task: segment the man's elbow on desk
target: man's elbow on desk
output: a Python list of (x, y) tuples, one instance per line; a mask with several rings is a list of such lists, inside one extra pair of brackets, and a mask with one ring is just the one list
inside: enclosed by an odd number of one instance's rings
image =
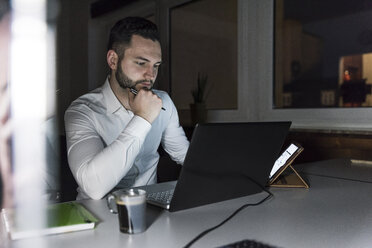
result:
[(99, 200), (103, 198), (109, 191), (108, 189), (107, 193), (105, 190), (100, 189), (97, 187), (94, 188), (96, 189), (88, 189), (85, 187), (81, 187), (81, 188), (86, 196), (87, 196), (91, 199), (95, 200)]
[(85, 194), (85, 198), (88, 197), (91, 199), (95, 200), (99, 200), (103, 198), (112, 188), (113, 187), (108, 187), (108, 185), (104, 185), (100, 182), (99, 178), (95, 178), (95, 180), (92, 180), (92, 178), (87, 178), (82, 176), (77, 180), (81, 191), (82, 191), (83, 195), (80, 195), (84, 197), (84, 193)]
[(103, 198), (106, 194), (102, 194), (98, 193), (98, 195), (96, 192), (93, 194), (86, 193), (89, 197), (90, 198), (93, 200), (99, 200)]

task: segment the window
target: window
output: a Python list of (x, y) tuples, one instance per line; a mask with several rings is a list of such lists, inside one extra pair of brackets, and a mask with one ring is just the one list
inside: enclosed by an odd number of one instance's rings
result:
[(237, 0), (202, 0), (200, 1), (195, 1), (175, 7), (170, 10), (170, 40), (171, 48), (170, 52), (171, 70), (171, 91), (172, 97), (178, 109), (189, 109), (189, 104), (193, 103), (193, 99), (191, 91), (197, 87), (197, 80), (198, 76), (207, 78), (205, 97), (206, 104), (208, 109), (237, 109)]
[[(275, 5), (278, 0), (250, 0), (246, 2), (247, 13), (249, 22), (246, 22), (246, 27), (250, 35), (243, 41), (247, 44), (255, 44), (249, 47), (247, 62), (243, 62), (243, 66), (256, 73), (254, 78), (248, 76), (250, 84), (254, 81), (257, 88), (248, 93), (247, 97), (256, 99), (258, 103), (258, 107), (250, 115), (253, 119), (262, 120), (290, 120), (293, 122), (292, 127), (297, 128), (301, 128), (343, 130), (372, 130), (372, 109), (365, 107), (325, 107), (317, 108), (313, 107), (301, 108), (277, 108), (274, 93), (278, 91), (277, 85), (273, 83), (278, 70), (275, 66), (276, 64), (274, 53), (274, 48), (277, 44), (274, 30), (275, 24)], [(352, 55), (363, 55), (367, 54), (366, 59), (368, 61), (368, 50), (356, 52), (343, 53), (338, 56), (339, 63), (336, 63), (336, 70), (339, 74), (343, 63), (349, 59), (347, 56)], [(332, 97), (328, 91), (324, 91), (324, 98)], [(284, 94), (283, 101), (288, 103), (290, 100)], [(297, 1), (302, 4), (305, 1)], [(313, 1), (318, 3), (324, 1)], [(329, 9), (325, 11), (328, 13)]]
[(325, 1), (304, 0), (300, 1), (294, 0), (275, 0), (275, 88), (275, 108), (315, 108), (348, 107), (367, 107), (372, 106), (372, 97), (371, 93), (372, 75), (371, 57), (372, 47), (372, 3), (368, 1), (329, 0)]

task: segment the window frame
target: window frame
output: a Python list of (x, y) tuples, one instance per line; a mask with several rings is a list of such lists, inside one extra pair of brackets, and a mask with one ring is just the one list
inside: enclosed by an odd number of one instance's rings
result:
[(274, 9), (275, 0), (247, 0), (247, 9), (255, 9), (257, 14), (255, 18), (250, 18), (251, 22), (247, 23), (247, 27), (254, 35), (247, 38), (250, 39), (256, 39), (256, 47), (258, 55), (254, 55), (250, 52), (246, 67), (252, 67), (258, 74), (256, 82), (258, 86), (257, 91), (249, 93), (250, 97), (259, 96), (258, 106), (256, 115), (258, 120), (263, 121), (273, 120), (278, 121), (290, 120), (293, 122), (292, 127), (310, 129), (350, 130), (372, 130), (372, 108), (363, 107), (361, 108), (339, 108), (277, 109), (274, 108), (274, 91), (273, 87), (274, 81), (274, 46), (275, 42), (274, 37), (274, 16), (275, 7)]

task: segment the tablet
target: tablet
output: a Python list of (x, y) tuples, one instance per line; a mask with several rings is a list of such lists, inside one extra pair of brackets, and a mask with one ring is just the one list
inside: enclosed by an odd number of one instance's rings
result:
[(272, 180), (276, 175), (281, 173), (287, 166), (289, 164), (297, 157), (299, 153), (301, 153), (303, 149), (301, 145), (298, 144), (293, 142), (287, 148), (280, 156), (276, 161), (270, 173), (270, 180)]

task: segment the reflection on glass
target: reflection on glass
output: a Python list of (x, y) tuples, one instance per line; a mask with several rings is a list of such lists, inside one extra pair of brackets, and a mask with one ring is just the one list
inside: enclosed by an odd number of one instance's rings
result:
[(295, 0), (275, 0), (275, 67), (274, 96), (275, 108), (306, 108), (339, 107), (365, 107), (372, 106), (371, 92), (372, 76), (372, 1), (357, 1), (335, 0), (320, 1), (306, 0), (299, 1)]
[(207, 77), (207, 82), (205, 92), (205, 98), (207, 109), (237, 109), (237, 0), (201, 0), (182, 5), (172, 9), (170, 13), (171, 27), (170, 31), (171, 39), (171, 88), (172, 97), (178, 109), (184, 110), (189, 109), (189, 105), (193, 102), (192, 90), (197, 89), (198, 76)]
[(345, 56), (340, 59), (340, 71), (341, 73), (339, 82), (340, 96), (339, 102), (339, 106), (348, 107), (353, 107), (372, 106), (371, 90), (372, 76), (372, 52), (367, 54), (361, 54), (355, 55)]

